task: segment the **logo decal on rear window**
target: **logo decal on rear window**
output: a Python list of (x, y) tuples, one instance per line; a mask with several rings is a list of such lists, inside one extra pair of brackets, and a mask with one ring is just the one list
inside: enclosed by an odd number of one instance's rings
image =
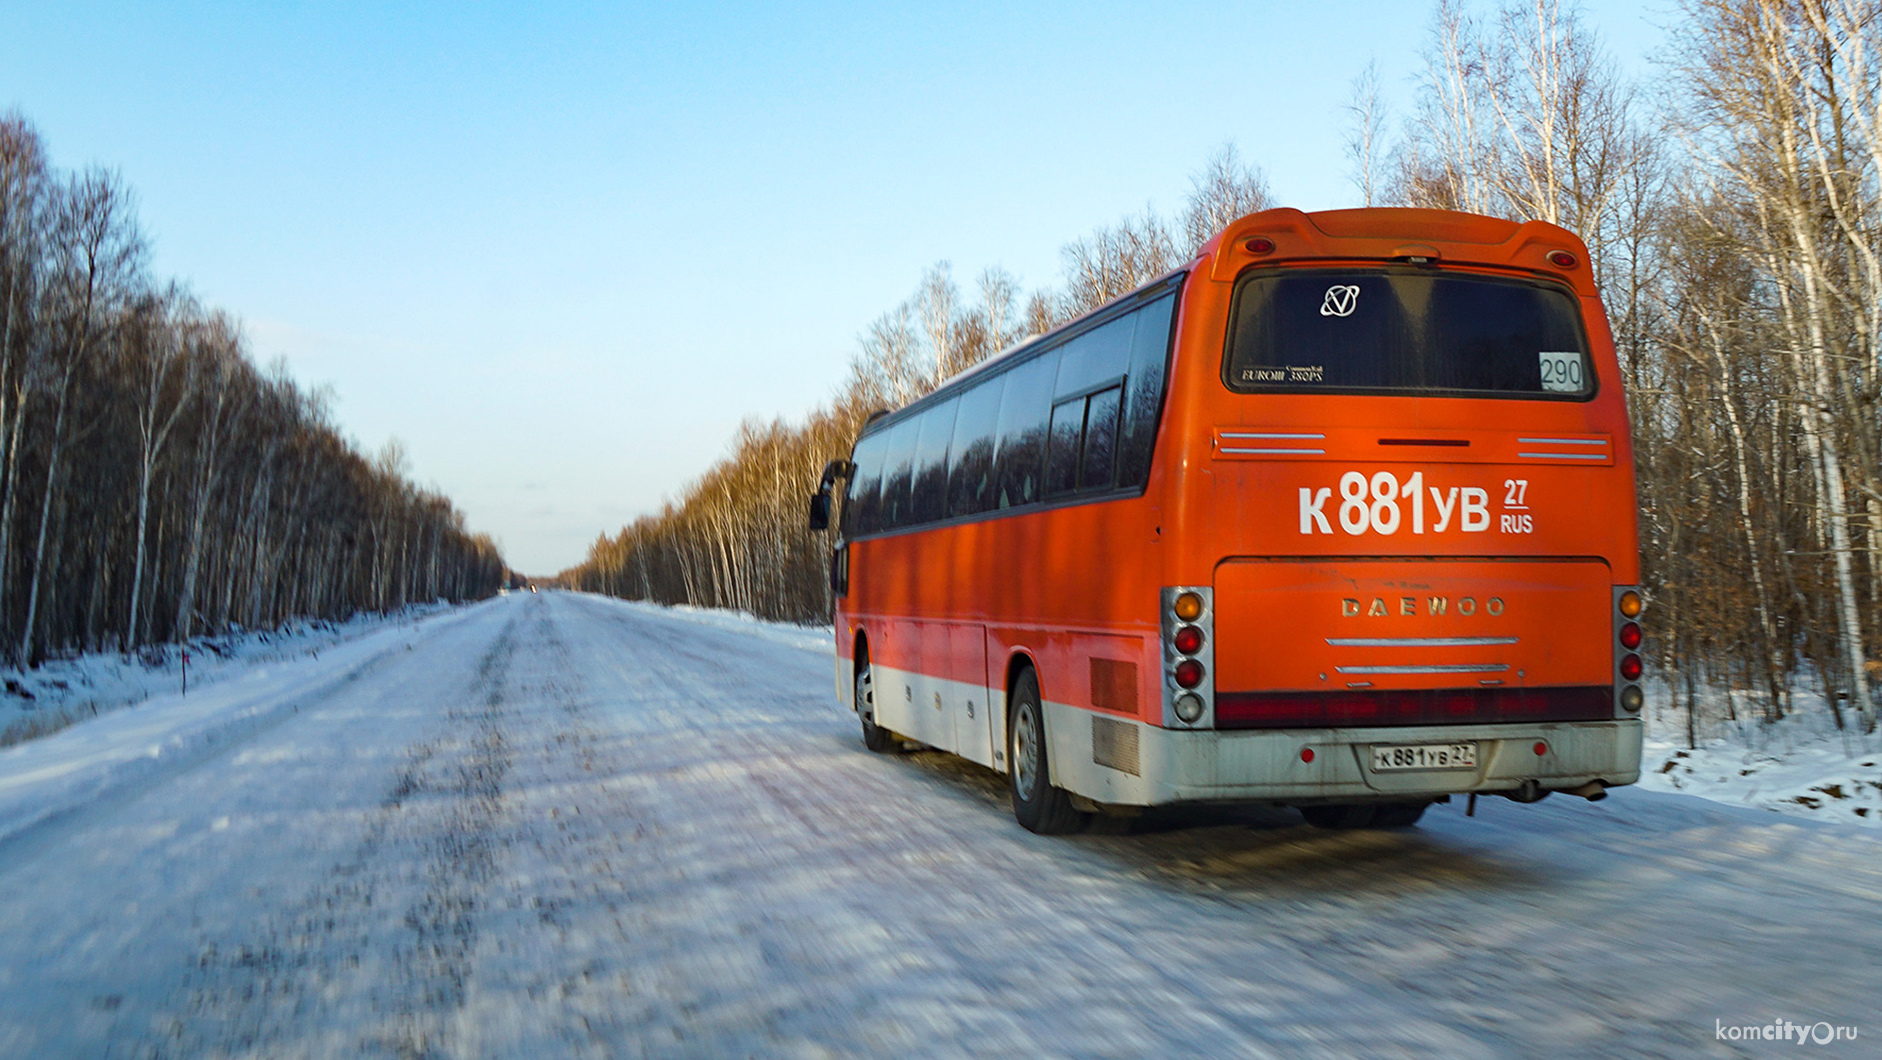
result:
[(1356, 285), (1332, 285), (1325, 291), (1319, 315), (1328, 316), (1347, 317), (1355, 310), (1360, 287)]

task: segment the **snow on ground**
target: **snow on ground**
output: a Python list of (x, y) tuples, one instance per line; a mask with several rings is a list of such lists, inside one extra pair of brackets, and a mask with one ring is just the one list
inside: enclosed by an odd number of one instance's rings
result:
[(429, 607), (373, 620), (306, 628), (282, 637), (235, 640), (204, 670), (205, 682), (197, 683), (195, 662), (191, 664), (191, 690), (149, 694), (164, 685), (161, 680), (138, 681), (135, 671), (119, 671), (120, 660), (91, 657), (72, 661), (56, 672), (64, 677), (38, 677), (44, 688), (59, 679), (68, 682), (68, 691), (87, 689), (126, 695), (141, 689), (147, 697), (130, 709), (113, 710), (36, 739), (0, 750), (0, 842), (41, 822), (75, 810), (119, 790), (189, 766), (203, 752), (314, 700), (355, 676), (364, 665), (391, 651), (408, 650), (417, 640), (460, 617), (447, 608)]
[[(872, 755), (830, 693), (830, 654), (805, 631), (558, 593), (495, 600), (221, 684), (210, 697), (153, 701), (0, 754), (0, 779), (29, 823), (0, 837), (0, 1057), (593, 1057), (1293, 1057), (1870, 1056), (1882, 1019), (1873, 976), (1882, 943), (1882, 836), (1632, 787), (1599, 804), (1568, 798), (1436, 807), (1417, 829), (1332, 833), (1306, 827), (1292, 811), (1178, 809), (1150, 812), (1127, 832), (1044, 838), (1018, 828), (997, 775), (937, 753)], [(1725, 1038), (1723, 1030), (1776, 1022), (1854, 1028), (1861, 1038), (1819, 1046)], [(110, 770), (142, 742), (161, 763), (72, 801), (60, 776)], [(163, 741), (203, 727), (217, 734), (172, 755)]]
[[(1666, 704), (1672, 698), (1663, 681), (1649, 684), (1649, 734), (1643, 753), (1642, 788), (1817, 819), (1882, 828), (1882, 736), (1834, 729), (1819, 695), (1799, 693), (1793, 714), (1774, 726), (1748, 720), (1714, 725), (1695, 748), (1687, 748), (1683, 716)], [(180, 661), (175, 648), (164, 648), (138, 659), (107, 652), (51, 661), (37, 671), (0, 671), (0, 747), (179, 689)], [(286, 660), (310, 657), (389, 625), (409, 625), (447, 608), (441, 605), (419, 605), (391, 615), (360, 614), (347, 622), (294, 622), (280, 630), (198, 639), (191, 647), (190, 683), (199, 690)], [(832, 628), (768, 621), (740, 612), (685, 606), (670, 607), (591, 594), (570, 594), (632, 612), (672, 618), (814, 652), (832, 652)]]
[[(70, 724), (183, 689), (183, 656), (175, 645), (154, 645), (134, 655), (105, 651), (49, 660), (36, 670), (0, 669), (0, 748), (63, 729)], [(294, 620), (273, 631), (241, 631), (196, 638), (189, 644), (188, 681), (191, 688), (205, 688), (258, 667), (318, 653), (389, 625), (408, 624), (449, 607), (441, 603), (412, 606), (389, 614), (359, 613), (348, 621)]]
[[(1865, 737), (1852, 729), (1835, 730), (1820, 695), (1798, 693), (1793, 714), (1774, 726), (1747, 720), (1722, 726), (1693, 749), (1685, 747), (1684, 717), (1665, 704), (1672, 696), (1663, 682), (1649, 684), (1649, 735), (1644, 745), (1642, 789), (1695, 796), (1730, 805), (1774, 811), (1802, 817), (1882, 828), (1882, 733)], [(764, 621), (743, 613), (688, 607), (670, 607), (591, 595), (596, 602), (649, 615), (664, 615), (825, 653), (833, 651), (833, 629)]]
[(1649, 736), (1643, 749), (1643, 773), (1640, 786), (1648, 790), (1693, 795), (1723, 803), (1839, 823), (1882, 828), (1882, 733), (1864, 735), (1853, 727), (1835, 730), (1830, 714), (1816, 697), (1798, 697), (1797, 711), (1775, 724), (1750, 720), (1722, 725), (1713, 735), (1700, 737), (1697, 748), (1688, 748), (1683, 723), (1669, 708), (1650, 720)]
[(742, 633), (774, 642), (813, 651), (833, 652), (834, 631), (831, 625), (802, 625), (764, 620), (743, 612), (680, 605), (671, 607), (637, 601), (628, 601), (597, 594), (579, 593), (575, 595), (607, 605), (654, 615), (667, 615), (714, 628)]

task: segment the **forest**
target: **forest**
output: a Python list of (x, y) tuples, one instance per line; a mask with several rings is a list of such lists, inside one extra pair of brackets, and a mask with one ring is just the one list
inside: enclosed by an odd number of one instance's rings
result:
[(280, 368), (260, 370), (251, 357), (238, 319), (199, 302), (181, 283), (150, 275), (148, 239), (136, 218), (134, 193), (109, 170), (63, 171), (51, 165), (43, 139), (24, 114), (0, 113), (0, 661), (15, 667), (35, 666), (50, 656), (86, 651), (136, 652), (234, 629), (272, 629), (291, 617), (338, 618), (413, 602), (487, 597), (510, 575), (493, 541), (471, 533), (448, 499), (407, 481), (396, 446), (368, 459), (338, 431), (320, 396), (301, 387)]
[[(1798, 691), (1819, 691), (1835, 725), (1873, 730), (1882, 663), (1882, 235), (1882, 5), (1875, 0), (1682, 0), (1670, 12), (1666, 43), (1643, 80), (1625, 76), (1584, 14), (1561, 0), (1510, 0), (1492, 9), (1446, 0), (1435, 6), (1408, 112), (1388, 113), (1374, 66), (1355, 79), (1345, 113), (1355, 205), (1437, 207), (1560, 224), (1584, 237), (1613, 326), (1634, 428), (1650, 656), (1691, 742), (1710, 724), (1777, 719), (1799, 708)], [(946, 262), (932, 267), (911, 297), (868, 325), (835, 399), (800, 422), (754, 419), (742, 426), (727, 455), (659, 511), (596, 541), (583, 562), (560, 575), (566, 585), (623, 597), (737, 609), (780, 620), (828, 622), (827, 537), (805, 529), (805, 499), (826, 459), (845, 454), (871, 411), (901, 406), (966, 367), (1178, 267), (1229, 220), (1272, 205), (1262, 170), (1228, 145), (1204, 164), (1175, 218), (1148, 211), (1098, 228), (1064, 246), (1062, 285), (1025, 294), (1008, 274), (991, 268), (963, 291)]]

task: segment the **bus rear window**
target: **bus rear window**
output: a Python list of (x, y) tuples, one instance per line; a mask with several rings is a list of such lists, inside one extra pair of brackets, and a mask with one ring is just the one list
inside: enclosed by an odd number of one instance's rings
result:
[(1240, 281), (1233, 304), (1224, 380), (1236, 391), (1446, 393), (1512, 397), (1585, 398), (1594, 391), (1594, 379), (1576, 299), (1564, 289), (1517, 280), (1430, 269), (1268, 270)]

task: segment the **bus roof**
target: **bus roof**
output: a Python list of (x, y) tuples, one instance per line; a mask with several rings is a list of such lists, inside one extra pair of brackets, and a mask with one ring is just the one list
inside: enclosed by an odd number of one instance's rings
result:
[[(1424, 208), (1368, 207), (1307, 213), (1294, 208), (1278, 208), (1247, 215), (1228, 225), (1181, 266), (1042, 333), (1028, 337), (943, 381), (932, 391), (898, 409), (871, 418), (861, 433), (874, 433), (884, 421), (898, 419), (905, 413), (945, 399), (973, 377), (1013, 362), (1067, 332), (1081, 330), (1192, 270), (1205, 269), (1211, 280), (1228, 281), (1252, 264), (1279, 264), (1306, 259), (1410, 260), (1523, 269), (1567, 283), (1583, 296), (1596, 294), (1585, 244), (1569, 230), (1541, 221), (1518, 222), (1484, 215)], [(1565, 251), (1575, 258), (1567, 269), (1548, 261), (1552, 251)], [(1248, 245), (1257, 235), (1273, 242), (1271, 249), (1257, 254)]]
[[(1200, 257), (1207, 260), (1210, 279), (1227, 282), (1252, 264), (1279, 264), (1306, 259), (1390, 260), (1516, 268), (1567, 283), (1583, 296), (1596, 295), (1586, 244), (1571, 231), (1543, 221), (1517, 222), (1494, 217), (1435, 209), (1374, 207), (1306, 213), (1292, 208), (1273, 209), (1246, 216), (1232, 223), (1201, 249)], [(1566, 252), (1573, 260), (1565, 266), (1550, 260), (1551, 253)], [(1258, 252), (1250, 244), (1263, 237), (1273, 245)]]

